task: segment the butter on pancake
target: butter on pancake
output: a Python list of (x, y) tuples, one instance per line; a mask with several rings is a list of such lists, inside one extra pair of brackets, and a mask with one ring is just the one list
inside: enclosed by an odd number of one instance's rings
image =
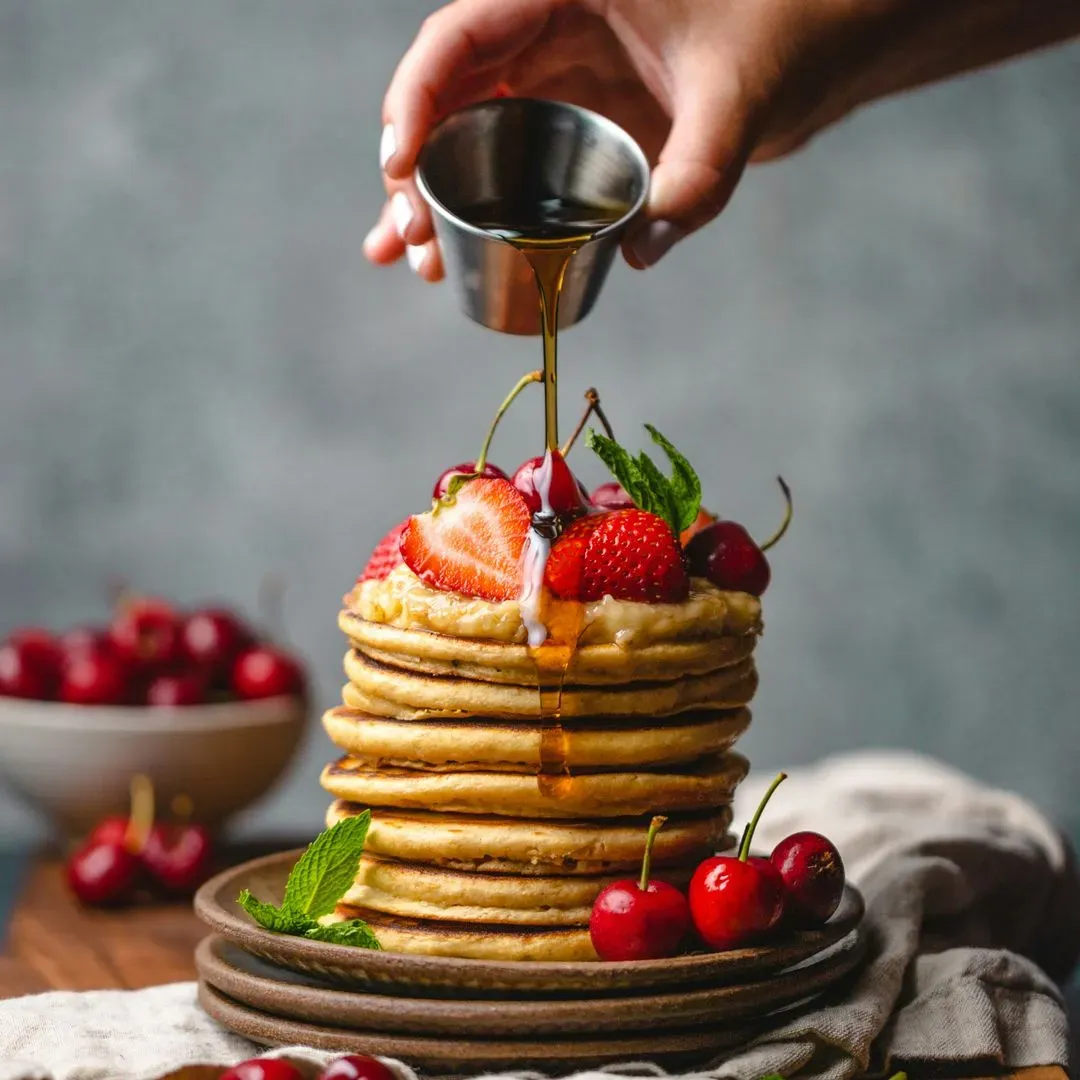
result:
[[(525, 644), (461, 638), (428, 630), (406, 629), (365, 620), (347, 609), (339, 613), (339, 625), (356, 649), (384, 665), (431, 675), (448, 675), (483, 681), (536, 687), (538, 683), (536, 661)], [(703, 674), (736, 664), (751, 656), (757, 639), (754, 634), (628, 644), (598, 643), (578, 646), (565, 675), (568, 682), (575, 685), (611, 684), (672, 679), (687, 675)]]
[(545, 818), (600, 818), (638, 816), (652, 813), (703, 810), (730, 805), (735, 788), (748, 772), (748, 762), (739, 754), (732, 752), (688, 765), (656, 771), (576, 772), (556, 793), (548, 793), (535, 775), (476, 770), (449, 773), (376, 766), (348, 756), (325, 767), (321, 776), (322, 787), (336, 798), (369, 806)]
[[(470, 719), (417, 721), (379, 717), (338, 706), (327, 711), (321, 721), (332, 742), (351, 755), (371, 763), (445, 769), (475, 766), (502, 771), (537, 773), (543, 762), (543, 741), (549, 724)], [(745, 732), (751, 720), (748, 709), (683, 713), (671, 718), (609, 721), (569, 720), (562, 726), (561, 746), (567, 768), (611, 769), (626, 766), (648, 767), (690, 761), (726, 750)]]
[[(703, 579), (693, 578), (688, 600), (677, 604), (653, 604), (616, 600), (610, 597), (584, 605), (584, 624), (579, 644), (613, 644), (623, 647), (652, 643), (755, 634), (761, 631), (761, 608), (759, 599), (744, 593), (722, 591)], [(527, 639), (518, 601), (492, 602), (428, 587), (406, 565), (397, 566), (385, 579), (361, 582), (345, 599), (346, 608), (363, 620), (404, 629), (425, 630), (452, 637), (524, 644)]]
[[(375, 856), (482, 873), (547, 874), (625, 874), (639, 872), (649, 818), (631, 820), (567, 821), (375, 808), (364, 849)], [(727, 806), (703, 814), (671, 816), (654, 841), (652, 864), (657, 868), (695, 863), (734, 846), (734, 838), (728, 831), (733, 816)], [(363, 805), (338, 800), (331, 804), (326, 819), (327, 826), (365, 811)]]
[[(457, 677), (425, 675), (381, 665), (355, 650), (349, 650), (344, 665), (349, 682), (342, 694), (346, 706), (355, 710), (402, 719), (430, 719), (468, 715), (498, 718), (540, 718), (542, 699), (535, 688), (481, 682)], [(565, 686), (560, 696), (561, 717), (664, 716), (701, 708), (727, 709), (743, 707), (751, 701), (757, 688), (757, 673), (752, 658), (735, 665), (700, 676), (688, 676), (667, 682), (630, 684), (606, 687)]]
[(547, 961), (598, 961), (587, 928), (515, 926), (501, 926), (478, 923), (457, 923), (392, 916), (345, 904), (339, 904), (334, 914), (321, 920), (325, 923), (361, 918), (371, 926), (384, 950), (419, 955), (453, 957), (472, 959), (540, 962)]

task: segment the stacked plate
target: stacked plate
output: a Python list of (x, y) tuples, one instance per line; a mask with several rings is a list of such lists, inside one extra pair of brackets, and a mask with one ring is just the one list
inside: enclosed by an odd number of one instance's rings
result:
[(196, 950), (201, 1002), (208, 1013), (229, 1029), (265, 1045), (302, 1045), (337, 1052), (357, 1052), (398, 1058), (430, 1073), (532, 1068), (556, 1071), (597, 1066), (621, 1060), (652, 1060), (669, 1067), (694, 1065), (721, 1056), (829, 996), (841, 994), (866, 953), (862, 897), (849, 886), (835, 916), (822, 930), (792, 933), (768, 945), (722, 953), (693, 954), (668, 960), (629, 963), (489, 961), (365, 950), (276, 934), (256, 926), (234, 902), (245, 887), (263, 900), (279, 904), (287, 875), (300, 852), (285, 852), (232, 868), (208, 883), (196, 897), (196, 911), (213, 932)]

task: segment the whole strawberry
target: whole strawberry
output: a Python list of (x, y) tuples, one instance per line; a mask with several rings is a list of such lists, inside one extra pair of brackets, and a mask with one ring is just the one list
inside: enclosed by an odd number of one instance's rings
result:
[(554, 594), (563, 599), (594, 601), (609, 595), (616, 599), (652, 603), (676, 603), (687, 599), (689, 585), (680, 544), (668, 523), (653, 513), (634, 508), (587, 516), (572, 523), (553, 546), (546, 569), (545, 582)]
[(407, 520), (400, 523), (388, 532), (375, 548), (366, 566), (357, 580), (357, 584), (369, 580), (383, 580), (402, 562), (400, 547), (401, 536), (408, 524)]

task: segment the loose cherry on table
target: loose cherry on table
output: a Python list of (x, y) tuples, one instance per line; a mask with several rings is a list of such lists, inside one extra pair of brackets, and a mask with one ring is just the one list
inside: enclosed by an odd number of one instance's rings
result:
[(88, 841), (70, 858), (67, 865), (67, 880), (72, 891), (82, 904), (93, 906), (123, 903), (130, 899), (139, 875), (140, 861), (122, 842)]
[(247, 701), (285, 695), (295, 695), (302, 691), (304, 683), (303, 671), (297, 660), (283, 650), (267, 645), (261, 645), (243, 652), (236, 661), (231, 674), (231, 687), (238, 697)]
[(202, 826), (194, 824), (170, 825), (155, 823), (149, 832), (141, 852), (141, 861), (151, 876), (169, 892), (184, 895), (193, 893), (209, 878), (213, 864), (213, 847), (209, 832)]
[(787, 775), (781, 772), (769, 787), (744, 834), (737, 856), (716, 856), (706, 860), (696, 870), (689, 887), (689, 905), (694, 925), (702, 939), (714, 949), (729, 949), (753, 943), (766, 935), (780, 923), (784, 906), (784, 883), (778, 871), (769, 860), (749, 856), (750, 847), (757, 824), (770, 797)]
[(786, 837), (774, 848), (770, 860), (782, 879), (785, 890), (785, 922), (794, 927), (805, 928), (824, 924), (835, 912), (841, 900), (845, 882), (845, 869), (839, 852), (831, 841), (817, 832), (801, 831)]
[(396, 1080), (394, 1072), (386, 1065), (374, 1058), (364, 1055), (345, 1055), (330, 1062), (319, 1075), (318, 1080)]
[(744, 527), (732, 521), (719, 520), (700, 529), (689, 541), (685, 549), (686, 557), (692, 575), (706, 578), (719, 588), (745, 592), (760, 597), (770, 584), (771, 572), (765, 553), (781, 539), (790, 524), (792, 513), (792, 504), (790, 490), (782, 478), (778, 478), (786, 503), (784, 520), (775, 535), (759, 547)]
[(656, 835), (666, 819), (654, 816), (648, 830), (640, 880), (619, 880), (604, 888), (594, 903), (589, 924), (592, 943), (601, 961), (618, 961), (658, 959), (674, 956), (686, 935), (690, 925), (690, 914), (686, 899), (680, 891), (667, 883), (650, 879), (651, 854)]
[(241, 1062), (221, 1075), (220, 1080), (305, 1080), (304, 1075), (293, 1065), (284, 1059), (256, 1058)]

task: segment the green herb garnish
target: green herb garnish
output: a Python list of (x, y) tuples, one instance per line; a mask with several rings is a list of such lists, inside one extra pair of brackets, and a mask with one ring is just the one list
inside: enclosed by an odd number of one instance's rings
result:
[(338, 944), (377, 949), (381, 948), (371, 928), (361, 920), (351, 920), (323, 926), (318, 920), (332, 913), (354, 880), (370, 824), (370, 811), (366, 810), (357, 816), (343, 819), (319, 835), (307, 849), (293, 868), (287, 881), (284, 898), (280, 907), (259, 901), (245, 888), (236, 901), (262, 927), (275, 932)]
[(634, 457), (615, 441), (591, 429), (587, 432), (587, 444), (602, 460), (639, 508), (652, 512), (665, 520), (677, 536), (695, 522), (701, 504), (701, 485), (698, 476), (686, 458), (660, 433), (652, 425), (645, 425), (653, 441), (663, 450), (671, 465), (673, 475), (666, 477), (644, 451)]

